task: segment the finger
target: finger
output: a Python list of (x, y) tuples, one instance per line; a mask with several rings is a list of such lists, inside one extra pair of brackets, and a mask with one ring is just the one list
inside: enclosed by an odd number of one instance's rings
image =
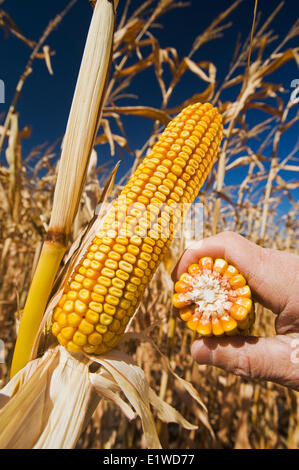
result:
[(199, 258), (204, 256), (221, 257), (237, 267), (245, 277), (253, 292), (255, 299), (271, 310), (276, 313), (282, 312), (289, 300), (294, 294), (294, 276), (299, 275), (299, 257), (286, 252), (275, 250), (265, 249), (249, 241), (245, 238), (233, 232), (224, 232), (198, 242), (194, 242), (184, 253), (178, 263), (174, 271), (173, 276), (177, 278), (186, 271), (189, 264), (197, 262)]
[(238, 375), (248, 378), (255, 379), (269, 380), (294, 389), (299, 390), (299, 369), (298, 365), (299, 359), (299, 353), (299, 339), (298, 335), (291, 335), (287, 336), (278, 336), (271, 338), (243, 337), (219, 338), (208, 338), (196, 340), (192, 345), (191, 350), (191, 354), (198, 363), (216, 366)]

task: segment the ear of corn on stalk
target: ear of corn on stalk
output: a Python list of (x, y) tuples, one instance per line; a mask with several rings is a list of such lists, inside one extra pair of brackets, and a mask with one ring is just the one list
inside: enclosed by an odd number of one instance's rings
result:
[(172, 301), (174, 306), (179, 309), (180, 318), (185, 321), (190, 329), (204, 336), (209, 336), (213, 335), (218, 336), (240, 334), (248, 333), (254, 321), (254, 310), (252, 301), (250, 288), (242, 274), (233, 265), (229, 265), (224, 259), (218, 258), (214, 260), (207, 256), (200, 259), (197, 263), (191, 264), (188, 268), (188, 272), (182, 274), (175, 285), (175, 293)]
[(82, 351), (93, 354), (100, 354), (117, 345), (121, 338), (141, 299), (142, 295), (170, 244), (183, 218), (182, 206), (194, 201), (211, 168), (218, 151), (222, 136), (222, 128), (221, 117), (216, 109), (208, 103), (203, 104), (197, 103), (186, 108), (170, 123), (150, 152), (132, 176), (109, 212), (101, 228), (78, 261), (65, 285), (63, 294), (53, 313), (52, 332), (63, 346), (73, 352)]

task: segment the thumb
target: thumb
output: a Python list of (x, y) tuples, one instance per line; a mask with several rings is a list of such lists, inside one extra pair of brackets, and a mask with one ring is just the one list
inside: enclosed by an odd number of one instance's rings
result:
[(286, 335), (288, 336), (277, 335), (276, 337), (270, 338), (246, 337), (212, 338), (206, 338), (197, 340), (192, 344), (191, 351), (192, 356), (198, 363), (216, 366), (238, 375), (248, 378), (267, 380), (281, 384), (285, 386), (299, 390), (299, 369), (298, 365), (299, 347), (299, 339), (298, 335)]

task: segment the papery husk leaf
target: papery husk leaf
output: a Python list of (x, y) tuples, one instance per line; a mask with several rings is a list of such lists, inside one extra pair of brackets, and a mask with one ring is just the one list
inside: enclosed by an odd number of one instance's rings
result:
[(202, 423), (209, 431), (213, 439), (215, 435), (208, 418), (207, 409), (205, 405), (202, 401), (198, 393), (191, 383), (184, 379), (178, 376), (173, 370), (170, 365), (168, 357), (163, 354), (155, 343), (151, 338), (146, 335), (146, 332), (140, 332), (138, 333), (128, 333), (123, 337), (122, 342), (127, 341), (133, 339), (138, 339), (141, 341), (145, 341), (150, 343), (158, 353), (161, 359), (161, 367), (168, 371), (177, 379), (180, 384), (191, 396), (200, 406), (201, 408), (199, 416)]
[(90, 381), (99, 395), (111, 401), (116, 404), (130, 421), (136, 418), (136, 414), (133, 410), (119, 395), (121, 389), (113, 380), (106, 378), (102, 375), (97, 373), (90, 373), (89, 375)]
[(2, 401), (6, 401), (0, 412), (0, 449), (67, 449), (75, 447), (77, 441), (84, 426), (91, 416), (100, 399), (89, 380), (88, 364), (89, 360), (80, 356), (79, 360), (69, 353), (60, 345), (55, 348), (50, 349), (40, 358), (28, 363), (1, 391)]
[(191, 430), (195, 430), (199, 428), (195, 425), (194, 425), (189, 422), (173, 407), (167, 403), (158, 396), (151, 387), (149, 390), (149, 396), (150, 402), (153, 407), (157, 412), (158, 418), (162, 421), (168, 423), (172, 422), (177, 423), (184, 427), (186, 429)]
[(127, 398), (141, 419), (144, 435), (148, 448), (153, 449), (159, 449), (161, 446), (157, 433), (154, 420), (150, 409), (149, 392), (149, 387), (145, 378), (144, 373), (138, 366), (133, 363), (131, 358), (124, 353), (117, 350), (113, 350), (102, 356), (90, 356), (91, 359), (100, 364), (108, 370)]

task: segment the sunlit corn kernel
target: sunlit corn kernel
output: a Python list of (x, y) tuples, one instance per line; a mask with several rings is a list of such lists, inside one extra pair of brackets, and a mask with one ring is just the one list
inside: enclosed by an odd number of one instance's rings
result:
[(61, 307), (56, 307), (54, 311), (53, 319), (56, 321), (57, 321), (59, 316), (63, 311)]
[(74, 311), (80, 314), (83, 314), (87, 309), (87, 305), (83, 302), (80, 300), (76, 300), (74, 303)]
[(93, 301), (89, 303), (89, 309), (90, 309), (98, 313), (101, 313), (103, 311), (103, 307), (102, 304), (94, 301)]
[(151, 259), (151, 254), (146, 252), (147, 251), (142, 251), (140, 254), (140, 260), (137, 261), (137, 266), (138, 266), (142, 269), (146, 269), (147, 268), (143, 268), (140, 266), (139, 265), (140, 264), (139, 261), (144, 261), (148, 263), (152, 258)]
[(70, 313), (67, 318), (68, 324), (68, 325), (73, 327), (76, 328), (80, 323), (82, 319), (82, 318), (79, 314), (72, 312), (74, 313)]
[(94, 325), (90, 323), (85, 319), (81, 319), (83, 320), (81, 322), (78, 329), (82, 334), (87, 335), (91, 334), (94, 330)]
[(102, 335), (96, 332), (94, 332), (88, 336), (88, 342), (91, 346), (92, 345), (96, 346), (102, 343)]
[(119, 301), (119, 298), (117, 296), (111, 295), (110, 294), (105, 297), (105, 301), (110, 304), (115, 306), (118, 305)]
[(101, 295), (105, 295), (108, 291), (108, 288), (101, 284), (97, 284), (93, 287), (93, 291), (97, 294)]
[(110, 325), (113, 319), (114, 318), (110, 315), (106, 313), (102, 313), (100, 316), (100, 323), (105, 326), (106, 326)]
[(100, 324), (97, 324), (95, 328), (97, 329), (95, 330), (101, 334), (103, 334), (108, 330), (108, 326), (104, 325), (99, 323)]
[(61, 329), (61, 328), (58, 322), (54, 322), (51, 329), (53, 335), (56, 336), (60, 333)]
[(78, 294), (78, 296), (79, 300), (80, 300), (85, 303), (89, 300), (90, 296), (90, 294), (89, 290), (85, 289), (81, 289)]
[(62, 328), (68, 325), (67, 317), (66, 312), (65, 314), (64, 312), (59, 315), (57, 320), (60, 327), (61, 328)]
[(80, 352), (81, 350), (81, 345), (79, 346), (72, 341), (69, 341), (66, 346), (68, 350), (74, 353)]
[(239, 274), (232, 276), (229, 280), (229, 282), (233, 289), (235, 289), (243, 287), (246, 285), (246, 281), (244, 277), (240, 274)]
[(235, 275), (239, 273), (239, 271), (232, 265), (228, 265), (227, 269), (224, 274), (223, 274), (225, 278), (229, 279)]
[(110, 287), (111, 283), (111, 278), (104, 276), (99, 276), (97, 279), (98, 284), (103, 285), (105, 287)]
[(72, 337), (75, 331), (75, 328), (68, 326), (66, 327), (61, 329), (61, 334), (65, 339), (70, 340)]
[(84, 276), (80, 274), (76, 274), (74, 278), (76, 282), (80, 283), (81, 285), (84, 280)]
[(96, 283), (96, 281), (92, 279), (86, 278), (85, 278), (82, 284), (82, 287), (88, 290), (91, 290), (94, 286)]
[(84, 334), (80, 331), (76, 331), (73, 337), (73, 343), (77, 345), (78, 346), (84, 346), (87, 342), (87, 338), (86, 334)]
[(82, 286), (81, 285), (79, 282), (73, 281), (70, 284), (70, 289), (75, 290), (75, 291), (80, 290)]
[(69, 312), (73, 311), (74, 306), (74, 302), (70, 300), (66, 300), (64, 303), (63, 307), (62, 307), (65, 312), (69, 313)]
[(64, 346), (67, 346), (68, 340), (68, 339), (63, 336), (62, 333), (59, 333), (57, 336), (57, 338), (60, 344)]
[(123, 289), (125, 286), (125, 281), (116, 277), (117, 278), (112, 279), (112, 285), (117, 288), (119, 289)]
[(114, 315), (116, 311), (116, 306), (112, 305), (108, 303), (105, 303), (103, 307), (104, 312), (108, 314), (109, 315)]
[(92, 310), (88, 309), (85, 315), (85, 319), (89, 322), (93, 324), (97, 324), (99, 320), (99, 313), (96, 312)]
[(123, 271), (125, 270), (119, 269), (115, 272), (115, 273), (118, 278), (124, 281), (127, 281), (129, 278), (130, 277), (128, 272)]
[(92, 292), (91, 295), (92, 302), (93, 301), (98, 303), (102, 303), (103, 302), (105, 297), (103, 295)]
[(115, 287), (111, 287), (109, 290), (109, 293), (114, 296), (119, 297), (121, 297), (123, 294), (123, 290)]

